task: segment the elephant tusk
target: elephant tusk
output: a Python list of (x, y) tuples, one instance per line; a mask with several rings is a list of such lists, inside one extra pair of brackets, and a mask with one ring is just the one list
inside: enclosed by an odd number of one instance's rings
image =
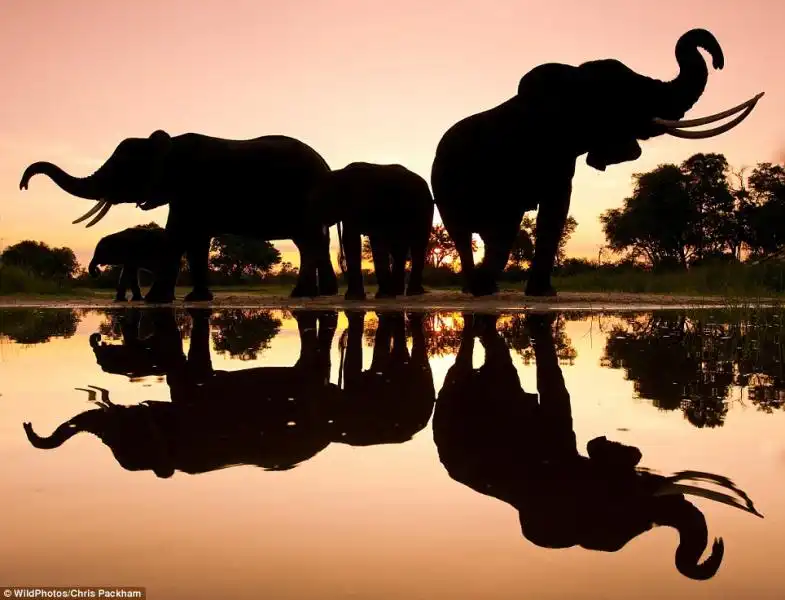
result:
[(723, 125), (710, 130), (700, 131), (688, 131), (680, 129), (670, 129), (665, 131), (666, 134), (676, 137), (686, 139), (704, 139), (717, 136), (728, 131), (736, 126), (744, 120), (750, 114), (754, 107), (754, 104), (747, 107), (744, 112), (733, 120)]
[(85, 226), (88, 228), (94, 225), (102, 219), (103, 219), (110, 209), (112, 205), (108, 202), (105, 202), (99, 213), (95, 216), (96, 217)]
[(764, 94), (766, 92), (761, 92), (749, 100), (744, 102), (733, 108), (708, 116), (700, 118), (688, 120), (667, 120), (654, 117), (653, 122), (658, 125), (671, 129), (686, 127), (691, 127), (710, 124), (735, 114), (744, 109), (755, 105)]
[(90, 217), (102, 208), (107, 202), (103, 200), (99, 200), (92, 208), (83, 215), (77, 219), (71, 222), (73, 224), (77, 224), (86, 219)]
[(716, 501), (726, 505), (735, 507), (763, 518), (763, 515), (758, 512), (750, 502), (743, 504), (731, 496), (717, 491), (709, 490), (696, 486), (681, 484), (677, 484), (669, 482), (653, 494), (656, 496), (662, 496), (682, 494), (685, 495), (692, 495)]

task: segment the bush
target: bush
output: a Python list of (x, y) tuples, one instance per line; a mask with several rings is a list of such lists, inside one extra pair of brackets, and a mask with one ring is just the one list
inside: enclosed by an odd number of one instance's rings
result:
[(0, 294), (26, 293), (41, 294), (55, 294), (67, 292), (71, 290), (71, 286), (67, 283), (51, 279), (44, 279), (37, 277), (28, 270), (18, 266), (0, 265)]

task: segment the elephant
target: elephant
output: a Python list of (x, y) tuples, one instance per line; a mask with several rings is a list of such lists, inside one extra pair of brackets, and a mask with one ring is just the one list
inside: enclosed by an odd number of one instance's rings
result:
[[(348, 287), (345, 299), (365, 299), (361, 267), (361, 235), (368, 236), (373, 255), (374, 267), (378, 284), (377, 298), (389, 298), (404, 294), (411, 296), (425, 294), (422, 279), (427, 247), (433, 220), (434, 202), (426, 179), (398, 164), (374, 164), (362, 162), (354, 162), (341, 169), (335, 170), (316, 188), (312, 196), (312, 215), (323, 225), (330, 226), (337, 224), (339, 239), (346, 260)], [(411, 271), (408, 286), (405, 290), (405, 264), (411, 256)]]
[[(49, 437), (39, 436), (28, 422), (23, 426), (32, 446), (42, 449), (55, 449), (80, 432), (91, 432), (109, 446), (120, 465), (128, 471), (150, 470), (159, 478), (171, 478), (176, 470), (190, 474), (198, 474), (238, 465), (253, 465), (269, 470), (288, 470), (317, 454), (332, 442), (326, 420), (313, 408), (329, 394), (330, 350), (338, 315), (334, 311), (305, 313), (297, 316), (301, 345), (300, 357), (293, 367), (262, 367), (232, 371), (213, 371), (209, 349), (209, 310), (191, 310), (194, 325), (186, 363), (180, 363), (177, 352), (167, 361), (173, 367), (166, 375), (171, 401), (148, 401), (132, 406), (116, 405), (110, 399), (108, 390), (91, 386), (84, 388), (98, 408), (82, 412), (59, 426)], [(173, 311), (159, 312), (159, 323), (167, 329), (158, 336), (162, 351), (173, 351), (168, 341), (176, 327)]]
[(212, 236), (232, 234), (268, 240), (292, 239), (301, 254), (299, 279), (292, 292), (293, 297), (337, 294), (338, 284), (329, 256), (329, 230), (308, 219), (307, 205), (310, 189), (331, 170), (325, 160), (312, 148), (302, 141), (284, 135), (271, 135), (245, 140), (224, 139), (193, 133), (170, 136), (166, 131), (156, 130), (148, 138), (128, 138), (121, 141), (107, 161), (92, 174), (83, 178), (74, 177), (50, 162), (36, 162), (26, 168), (20, 182), (20, 189), (27, 189), (30, 179), (37, 174), (47, 175), (63, 190), (71, 195), (97, 201), (93, 208), (73, 223), (78, 223), (95, 215), (88, 227), (100, 221), (115, 204), (134, 203), (144, 211), (166, 204), (170, 205), (166, 228), (170, 244), (165, 260), (166, 268), (145, 297), (147, 302), (172, 303), (181, 255), (186, 252), (194, 289), (185, 297), (185, 301), (209, 301), (214, 297), (208, 288), (208, 256)]
[[(426, 372), (420, 356), (410, 363), (404, 360), (388, 371), (393, 379), (388, 389), (423, 389), (424, 400), (408, 398), (402, 403), (402, 411), (387, 407), (379, 419), (377, 398), (363, 398), (355, 391), (345, 392), (330, 382), (330, 351), (337, 323), (337, 312), (294, 311), (302, 347), (298, 361), (292, 367), (260, 367), (230, 371), (213, 370), (210, 353), (210, 310), (190, 309), (193, 325), (190, 345), (186, 359), (181, 346), (174, 310), (147, 309), (144, 314), (155, 313), (156, 332), (143, 341), (133, 340), (134, 326), (129, 322), (122, 345), (98, 343), (98, 338), (90, 339), (99, 364), (106, 372), (140, 375), (146, 367), (151, 375), (160, 375), (163, 364), (171, 401), (148, 401), (128, 407), (112, 403), (108, 390), (91, 386), (83, 388), (98, 408), (82, 412), (58, 426), (50, 436), (37, 435), (30, 422), (22, 424), (30, 444), (39, 449), (55, 449), (80, 432), (91, 432), (109, 446), (119, 464), (128, 471), (150, 470), (159, 478), (170, 478), (177, 471), (194, 475), (237, 465), (252, 465), (275, 471), (289, 470), (314, 457), (334, 442), (355, 445), (402, 443), (427, 424), (435, 397), (429, 368)], [(362, 349), (351, 347), (347, 353), (357, 356)], [(352, 336), (352, 345), (363, 341)]]
[(164, 229), (154, 229), (138, 227), (134, 227), (100, 238), (88, 267), (88, 273), (93, 277), (99, 277), (99, 267), (106, 265), (118, 265), (122, 267), (117, 286), (115, 301), (126, 302), (126, 292), (130, 287), (133, 301), (143, 301), (138, 276), (138, 270), (145, 270), (153, 274), (154, 278), (162, 269), (161, 261), (167, 256), (168, 235)]
[[(431, 169), (431, 183), (435, 202), (443, 222), (459, 253), (465, 290), (476, 296), (490, 295), (498, 291), (497, 281), (507, 261), (524, 213), (537, 209), (535, 251), (528, 276), (526, 294), (532, 296), (555, 296), (551, 278), (558, 246), (568, 215), (577, 158), (585, 153), (587, 165), (602, 172), (610, 165), (636, 160), (642, 152), (638, 141), (666, 134), (685, 139), (702, 139), (719, 135), (740, 124), (750, 113), (763, 93), (732, 109), (703, 118), (680, 120), (702, 95), (708, 78), (708, 69), (698, 48), (703, 48), (711, 55), (714, 69), (723, 69), (725, 59), (717, 39), (705, 29), (693, 29), (680, 36), (674, 52), (681, 72), (672, 80), (663, 81), (640, 75), (615, 59), (593, 60), (576, 66), (556, 63), (537, 65), (520, 79), (517, 94), (497, 106), (461, 119), (447, 130), (438, 143)], [(475, 267), (471, 244), (473, 232), (479, 234), (485, 245), (483, 262)], [(696, 131), (687, 128), (715, 122), (743, 111), (729, 123), (708, 130)]]
[[(722, 539), (715, 540), (706, 561), (698, 562), (708, 545), (708, 529), (704, 514), (684, 497), (690, 494), (718, 501), (762, 517), (748, 496), (726, 477), (694, 471), (681, 471), (669, 477), (636, 467), (643, 456), (639, 449), (598, 437), (587, 443), (588, 457), (579, 453), (572, 421), (571, 402), (557, 356), (552, 325), (553, 314), (528, 314), (526, 319), (534, 348), (538, 395), (525, 392), (505, 341), (496, 330), (497, 315), (465, 315), (466, 322), (455, 364), (449, 369), (436, 402), (432, 430), (439, 457), (450, 477), (474, 490), (507, 503), (518, 511), (522, 535), (537, 546), (554, 549), (578, 546), (589, 550), (616, 552), (633, 539), (656, 526), (672, 526), (679, 532), (679, 543), (675, 553), (675, 568), (686, 577), (700, 581), (716, 575), (725, 553)], [(478, 336), (485, 350), (485, 363), (478, 369), (473, 368), (474, 337)], [(727, 494), (684, 482), (713, 482), (736, 495)]]
[(403, 312), (386, 311), (378, 313), (378, 326), (375, 333), (372, 360), (368, 370), (362, 371), (362, 341), (364, 329), (365, 311), (347, 311), (348, 328), (340, 338), (341, 356), (338, 387), (343, 391), (337, 398), (341, 402), (330, 408), (330, 418), (339, 425), (340, 435), (336, 441), (354, 446), (362, 446), (406, 442), (427, 426), (433, 411), (435, 400), (435, 388), (426, 350), (422, 313), (409, 313), (409, 319), (413, 341), (411, 357), (407, 348), (405, 316)]

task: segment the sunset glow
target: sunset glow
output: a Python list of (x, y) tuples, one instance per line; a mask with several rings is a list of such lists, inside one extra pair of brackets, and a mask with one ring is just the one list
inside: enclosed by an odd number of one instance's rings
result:
[[(734, 168), (785, 159), (785, 79), (780, 68), (785, 60), (782, 32), (785, 4), (768, 0), (712, 2), (705, 0), (663, 0), (648, 4), (618, 0), (571, 1), (363, 0), (154, 0), (121, 3), (92, 0), (5, 0), (0, 25), (0, 51), (5, 60), (0, 76), (0, 199), (0, 246), (30, 238), (73, 248), (84, 264), (99, 238), (129, 226), (154, 220), (164, 225), (168, 207), (145, 213), (128, 204), (116, 207), (93, 229), (70, 223), (90, 206), (87, 201), (69, 196), (44, 177), (35, 178), (25, 193), (17, 188), (25, 166), (40, 159), (55, 162), (74, 175), (87, 175), (103, 162), (123, 138), (146, 136), (159, 127), (173, 135), (193, 131), (226, 138), (247, 138), (282, 132), (311, 144), (336, 169), (354, 161), (401, 163), (428, 179), (434, 152), (441, 135), (457, 120), (500, 103), (515, 93), (519, 78), (532, 67), (545, 62), (577, 63), (598, 58), (617, 57), (637, 72), (668, 80), (678, 72), (673, 49), (679, 35), (696, 26), (715, 34), (725, 53), (725, 69), (711, 72), (705, 93), (688, 116), (702, 116), (734, 106), (764, 90), (766, 94), (748, 119), (737, 128), (718, 137), (696, 141), (665, 137), (644, 142), (642, 158), (601, 172), (588, 168), (581, 157), (573, 184), (572, 212), (579, 224), (567, 249), (569, 255), (595, 258), (603, 237), (598, 218), (602, 211), (620, 205), (631, 189), (631, 175), (665, 162), (679, 162), (698, 152), (722, 152)], [(299, 264), (291, 242), (278, 243), (285, 259)]]

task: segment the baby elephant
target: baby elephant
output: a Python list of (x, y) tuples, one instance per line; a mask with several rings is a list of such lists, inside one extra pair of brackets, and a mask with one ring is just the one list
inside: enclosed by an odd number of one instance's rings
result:
[(365, 299), (361, 267), (362, 251), (361, 236), (365, 234), (369, 238), (378, 285), (376, 298), (393, 297), (403, 294), (405, 289), (405, 266), (407, 259), (411, 258), (411, 271), (406, 295), (423, 295), (422, 276), (435, 206), (428, 184), (422, 177), (397, 164), (385, 165), (356, 162), (330, 173), (324, 182), (317, 187), (312, 197), (311, 212), (323, 225), (330, 226), (337, 223), (340, 242), (346, 259), (348, 288), (345, 299)]
[(88, 269), (89, 274), (93, 277), (98, 277), (99, 273), (98, 267), (104, 265), (118, 265), (123, 267), (117, 284), (115, 301), (126, 301), (126, 292), (130, 287), (133, 302), (143, 300), (138, 279), (138, 270), (142, 269), (151, 272), (154, 278), (159, 271), (160, 263), (166, 255), (167, 234), (165, 230), (161, 228), (154, 229), (138, 227), (134, 227), (103, 237), (98, 243)]

